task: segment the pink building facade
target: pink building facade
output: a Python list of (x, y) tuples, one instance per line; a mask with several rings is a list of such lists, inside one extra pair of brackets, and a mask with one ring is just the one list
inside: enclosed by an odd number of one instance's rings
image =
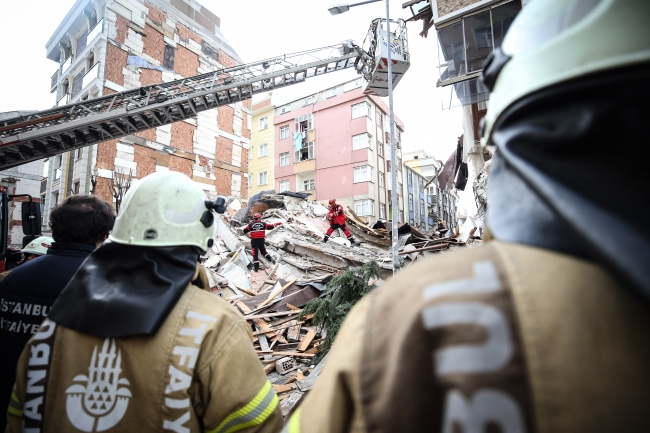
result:
[[(394, 165), (390, 161), (390, 145), (388, 108), (378, 97), (363, 95), (361, 78), (316, 93), (276, 108), (274, 120), (275, 145), (274, 150), (275, 191), (311, 192), (311, 198), (323, 203), (334, 197), (345, 208), (350, 207), (359, 216), (370, 221), (390, 218), (391, 171)], [(403, 221), (403, 176), (400, 145), (397, 145), (397, 156), (400, 221)], [(404, 129), (404, 124), (396, 117), (396, 142), (400, 142)]]

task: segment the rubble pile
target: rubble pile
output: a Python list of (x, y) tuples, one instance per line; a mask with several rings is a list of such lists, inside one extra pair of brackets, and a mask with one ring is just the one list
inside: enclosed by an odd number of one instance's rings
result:
[[(329, 227), (326, 207), (297, 193), (276, 194), (272, 191), (258, 194), (247, 203), (229, 199), (227, 213), (216, 218), (217, 234), (213, 246), (204, 257), (202, 263), (207, 272), (211, 291), (238, 308), (250, 324), (254, 338), (253, 345), (281, 402), (283, 415), (287, 416), (313, 384), (322, 366), (322, 361), (316, 366), (312, 362), (326, 336), (324, 331), (312, 324), (312, 315), (300, 316), (303, 308), (309, 301), (321, 296), (330, 280), (351, 268), (373, 261), (380, 267), (382, 279), (392, 274), (391, 223), (378, 221), (370, 225), (348, 208), (346, 213), (348, 227), (360, 245), (352, 247), (342, 233), (333, 233), (328, 243), (322, 243), (324, 234)], [(440, 233), (425, 233), (404, 223), (398, 230), (400, 264), (404, 266), (452, 247), (465, 245), (458, 228), (447, 237), (440, 237)], [(266, 232), (267, 250), (277, 263), (273, 264), (260, 255), (261, 265), (259, 272), (253, 272), (250, 238), (241, 231), (255, 213), (262, 213), (264, 221), (270, 223), (283, 222), (280, 226)]]

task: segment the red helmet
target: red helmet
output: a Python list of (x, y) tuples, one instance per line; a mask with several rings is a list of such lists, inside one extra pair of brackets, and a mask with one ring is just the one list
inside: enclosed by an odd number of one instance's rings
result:
[(262, 219), (262, 215), (260, 213), (256, 213), (256, 215), (255, 213), (253, 217), (254, 219), (254, 220), (258, 221)]
[(334, 199), (330, 199), (329, 201), (329, 205), (332, 206), (336, 205), (336, 200)]

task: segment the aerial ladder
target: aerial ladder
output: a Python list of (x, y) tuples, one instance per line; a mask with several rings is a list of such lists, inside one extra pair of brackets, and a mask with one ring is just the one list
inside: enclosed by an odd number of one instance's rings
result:
[(0, 121), (0, 170), (6, 169), (97, 143), (122, 137), (196, 116), (199, 112), (250, 99), (253, 95), (304, 82), (310, 78), (353, 67), (366, 81), (363, 93), (386, 96), (388, 86), (387, 53), (390, 48), (393, 62), (393, 84), (397, 84), (410, 65), (405, 21), (391, 19), (391, 34), (386, 33), (386, 19), (374, 19), (371, 24), (362, 48), (350, 40), (340, 44), (271, 58), (164, 83), (145, 86)]

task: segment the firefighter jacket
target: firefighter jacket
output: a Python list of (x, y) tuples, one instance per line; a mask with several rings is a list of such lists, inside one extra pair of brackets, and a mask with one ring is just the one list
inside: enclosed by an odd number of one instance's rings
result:
[(650, 305), (595, 264), (547, 250), (493, 241), (479, 247), (436, 256), (410, 268), (360, 301), (347, 318), (326, 361), (325, 368), (299, 410), (292, 415), (284, 430), (292, 433), (359, 432), (519, 432), (556, 433), (583, 432), (650, 432), (650, 412), (646, 404), (650, 399)]
[(330, 212), (328, 213), (328, 217), (332, 224), (341, 225), (346, 225), (346, 217), (342, 206), (337, 204), (333, 207), (330, 207)]
[(272, 224), (260, 221), (255, 221), (248, 224), (243, 230), (244, 234), (251, 232), (250, 233), (251, 239), (265, 239), (265, 230), (271, 230), (276, 227), (282, 224), (282, 222), (279, 222)]
[(282, 420), (277, 398), (261, 367), (253, 348), (251, 331), (240, 314), (220, 298), (189, 284), (157, 332), (152, 335), (138, 335), (126, 338), (99, 337), (74, 331), (47, 319), (27, 346), (20, 359), (15, 386), (8, 412), (8, 432), (32, 431), (51, 432), (220, 432), (276, 432), (282, 427)]
[(46, 254), (11, 270), (0, 286), (0, 346), (2, 353), (0, 357), (0, 368), (3, 373), (0, 377), (0, 406), (2, 410), (0, 417), (0, 429), (5, 425), (5, 410), (8, 404), (15, 379), (16, 366), (21, 353), (32, 335), (36, 333), (41, 323), (49, 313), (52, 305), (83, 262), (95, 248), (89, 245), (55, 242)]

